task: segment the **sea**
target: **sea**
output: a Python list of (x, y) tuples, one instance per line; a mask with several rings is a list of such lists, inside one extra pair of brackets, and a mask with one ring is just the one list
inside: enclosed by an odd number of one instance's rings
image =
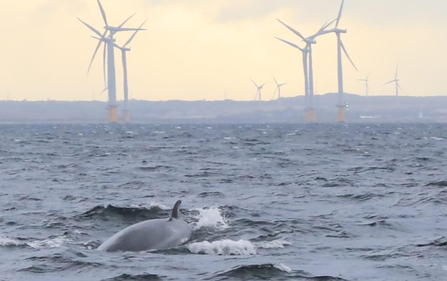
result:
[[(370, 280), (447, 280), (447, 124), (251, 124), (109, 125), (24, 124), (20, 125), (0, 125), (0, 280), (102, 280), (106, 281), (143, 280), (306, 280), (321, 281)], [(173, 205), (179, 198), (182, 202), (181, 216), (194, 230), (189, 243), (168, 250), (136, 252), (106, 252), (95, 250), (99, 245), (119, 230), (141, 221), (169, 217)]]

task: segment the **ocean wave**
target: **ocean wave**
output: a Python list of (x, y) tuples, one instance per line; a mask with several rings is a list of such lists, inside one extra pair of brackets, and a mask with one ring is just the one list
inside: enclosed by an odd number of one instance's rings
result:
[(283, 264), (261, 264), (257, 265), (246, 265), (238, 266), (228, 271), (219, 274), (210, 279), (217, 280), (226, 280), (229, 278), (235, 278), (239, 280), (293, 280), (297, 278), (301, 278), (305, 276), (304, 274), (293, 274), (293, 271), (287, 266)]
[(107, 220), (121, 219), (125, 221), (137, 222), (151, 219), (155, 219), (169, 216), (169, 212), (165, 206), (157, 204), (157, 205), (154, 204), (148, 208), (146, 207), (117, 207), (112, 205), (102, 206), (97, 206), (80, 215), (81, 219), (98, 220), (109, 221)]
[(152, 280), (156, 281), (159, 280), (164, 280), (158, 276), (153, 274), (144, 273), (142, 274), (135, 275), (127, 274), (122, 274), (116, 277), (108, 278), (109, 279), (104, 279), (101, 281), (129, 281)]
[(58, 236), (56, 237), (50, 238), (43, 240), (37, 240), (30, 242), (28, 242), (25, 244), (35, 249), (54, 248), (59, 248), (65, 245), (73, 242), (72, 240), (67, 238), (67, 237), (62, 236)]
[(286, 246), (291, 245), (291, 243), (287, 241), (280, 239), (279, 240), (275, 240), (271, 241), (261, 242), (255, 243), (256, 247), (258, 248), (269, 249), (281, 249), (285, 247)]
[(0, 246), (3, 247), (8, 247), (21, 246), (26, 245), (26, 243), (16, 240), (7, 237), (1, 236), (0, 237)]

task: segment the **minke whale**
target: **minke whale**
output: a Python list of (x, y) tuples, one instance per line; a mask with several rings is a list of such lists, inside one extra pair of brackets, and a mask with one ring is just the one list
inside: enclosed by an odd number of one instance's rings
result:
[(98, 250), (111, 252), (118, 251), (134, 251), (157, 250), (161, 250), (175, 247), (183, 244), (190, 240), (192, 231), (191, 227), (179, 217), (180, 215), (179, 209), (181, 202), (179, 199), (175, 204), (170, 219), (156, 219), (144, 221), (130, 226), (120, 231), (111, 237), (98, 247)]

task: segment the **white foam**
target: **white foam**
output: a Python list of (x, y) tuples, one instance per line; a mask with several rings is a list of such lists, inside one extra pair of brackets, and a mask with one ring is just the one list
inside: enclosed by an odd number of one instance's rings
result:
[(275, 264), (274, 267), (282, 271), (287, 273), (291, 273), (292, 271), (293, 270), (289, 267), (281, 263), (277, 263), (279, 264)]
[(251, 242), (244, 240), (235, 241), (229, 240), (223, 240), (219, 241), (215, 241), (211, 243), (207, 241), (200, 242), (189, 244), (188, 247), (189, 251), (196, 254), (221, 255), (256, 255), (256, 247)]
[(149, 207), (151, 208), (153, 207), (157, 207), (163, 210), (169, 210), (173, 208), (171, 207), (169, 207), (161, 203), (155, 202), (151, 202)]
[(209, 208), (200, 208), (196, 209), (199, 213), (198, 217), (198, 221), (195, 226), (196, 230), (202, 227), (213, 227), (222, 228), (224, 229), (229, 227), (223, 216), (222, 216), (218, 207), (211, 207)]
[(0, 236), (0, 246), (19, 246), (24, 244), (19, 241), (2, 236)]
[(67, 238), (63, 237), (56, 237), (54, 238), (37, 241), (36, 241), (25, 243), (29, 246), (35, 249), (50, 248), (59, 248), (68, 243), (72, 241)]
[(259, 242), (255, 244), (257, 248), (270, 249), (281, 249), (285, 247), (283, 246), (290, 245), (292, 244), (284, 240), (275, 240), (273, 241), (263, 242)]

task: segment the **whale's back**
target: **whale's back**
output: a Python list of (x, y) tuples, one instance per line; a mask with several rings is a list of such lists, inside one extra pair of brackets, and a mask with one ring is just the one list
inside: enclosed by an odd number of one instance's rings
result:
[(171, 248), (186, 243), (189, 239), (192, 233), (190, 226), (181, 220), (174, 219), (170, 220), (162, 219), (155, 219), (141, 222), (128, 227), (115, 234), (101, 245), (97, 250), (110, 251), (133, 251), (156, 250), (161, 250)]

